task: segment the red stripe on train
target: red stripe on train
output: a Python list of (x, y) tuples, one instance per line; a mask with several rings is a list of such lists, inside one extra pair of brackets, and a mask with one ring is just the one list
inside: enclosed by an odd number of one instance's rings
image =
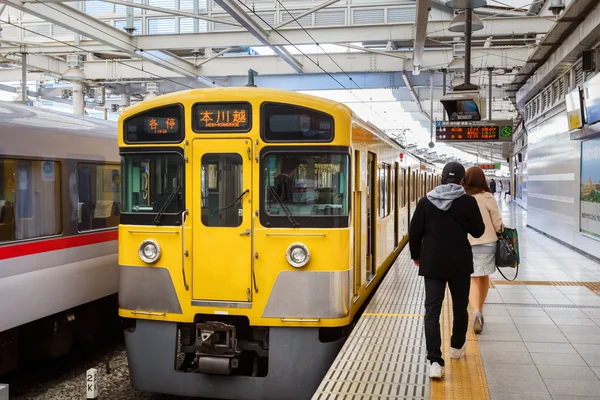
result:
[(118, 239), (118, 230), (104, 232), (72, 236), (60, 238), (36, 241), (19, 244), (0, 247), (0, 260), (26, 256), (41, 253), (77, 247), (101, 243), (110, 241), (114, 241)]

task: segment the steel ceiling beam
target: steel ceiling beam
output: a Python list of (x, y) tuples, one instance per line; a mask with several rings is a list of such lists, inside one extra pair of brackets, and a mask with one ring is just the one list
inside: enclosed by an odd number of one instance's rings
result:
[(1, 3), (42, 19), (90, 38), (115, 49), (140, 58), (167, 70), (179, 76), (193, 77), (203, 84), (209, 83), (198, 75), (196, 66), (190, 62), (165, 51), (145, 49), (138, 44), (136, 38), (123, 31), (73, 8), (59, 3), (48, 4), (44, 3), (25, 3), (20, 0), (0, 0)]
[[(330, 53), (331, 58), (320, 58), (320, 67), (331, 72), (339, 72), (340, 68), (346, 72), (382, 72), (409, 71), (413, 69), (412, 61), (399, 59), (411, 57), (411, 51), (392, 51), (388, 57), (384, 54), (360, 53)], [(290, 66), (282, 63), (279, 57), (274, 55), (252, 56), (237, 56), (221, 57), (201, 66), (203, 75), (214, 77), (224, 77), (245, 76), (245, 69), (250, 68), (259, 71), (261, 75), (293, 75), (297, 72)], [(92, 79), (110, 79), (114, 80), (143, 78), (150, 76), (139, 71), (144, 63), (139, 60), (121, 60), (118, 64), (111, 61), (89, 61), (85, 63), (85, 74)], [(489, 66), (500, 68), (509, 60), (510, 66), (523, 64), (532, 50), (521, 47), (510, 49), (473, 49), (473, 63), (485, 69)], [(432, 68), (437, 69), (452, 59), (452, 49), (437, 49), (424, 51), (423, 64), (424, 69)], [(176, 73), (167, 69), (146, 63), (144, 67), (145, 72), (155, 73), (166, 78), (177, 77)], [(324, 72), (303, 56), (298, 56), (304, 65), (304, 73), (319, 74)], [(316, 55), (306, 55), (315, 60)], [(125, 65), (129, 65), (135, 68), (129, 68)]]
[(240, 7), (236, 0), (214, 0), (216, 4), (222, 7), (227, 12), (250, 33), (264, 45), (269, 47), (291, 67), (298, 73), (303, 73), (303, 68), (302, 63), (292, 55), (289, 51), (282, 47), (272, 44), (270, 40), (269, 35), (255, 20)]
[[(324, 44), (351, 43), (355, 42), (364, 43), (375, 42), (402, 41), (414, 36), (414, 23), (400, 23), (398, 24), (358, 25), (331, 27), (305, 27), (306, 31), (299, 28), (283, 29), (279, 31), (286, 39), (277, 34), (271, 34), (268, 38), (269, 46), (282, 46), (289, 45), (288, 41), (297, 45), (314, 45), (311, 35), (317, 43)], [(137, 36), (139, 46), (146, 49), (170, 49), (170, 50), (195, 48), (199, 46), (206, 47), (255, 46), (261, 46), (265, 43), (249, 32), (241, 32), (222, 31), (198, 33), (157, 35), (143, 35)], [(550, 21), (536, 17), (525, 17), (523, 18), (496, 18), (487, 20), (483, 29), (474, 33), (473, 38), (487, 39), (489, 36), (500, 37), (506, 36), (513, 37), (546, 33), (552, 25)], [(457, 34), (447, 30), (451, 21), (429, 21), (427, 27), (427, 37), (431, 39), (453, 38)]]
[[(136, 35), (128, 40), (134, 40), (138, 48), (146, 50), (187, 50), (200, 47), (211, 48), (225, 48), (235, 46), (261, 46), (265, 44), (251, 33), (242, 31), (222, 31), (181, 34), (147, 35)], [(399, 23), (401, 24), (387, 24), (314, 28), (306, 27), (306, 31), (320, 44), (334, 44), (358, 42), (363, 43), (384, 43), (404, 40), (414, 37), (414, 24)], [(499, 37), (516, 37), (532, 34), (546, 33), (552, 24), (547, 20), (536, 17), (525, 17), (523, 18), (502, 18), (486, 20), (483, 30), (475, 32), (473, 37), (485, 40), (490, 36)], [(427, 28), (427, 38), (437, 40), (447, 40), (456, 36), (454, 32), (446, 31), (451, 21), (428, 21)], [(36, 45), (28, 45), (28, 52), (42, 52), (46, 54), (64, 54), (71, 53), (75, 50), (70, 46), (43, 43)], [(290, 28), (279, 31), (285, 38), (296, 45), (315, 44), (302, 28)], [(112, 51), (116, 48), (112, 45), (100, 44), (83, 40), (79, 46), (86, 51), (93, 52)], [(268, 39), (271, 46), (283, 46), (290, 44), (277, 34), (272, 34)], [(18, 51), (18, 47), (3, 47), (3, 51)], [(107, 29), (113, 28), (101, 21), (102, 26)], [(19, 0), (0, 0), (0, 2), (10, 2)], [(128, 34), (117, 29), (120, 34)]]
[(429, 18), (430, 0), (417, 0), (416, 8), (416, 29), (414, 38), (413, 64), (416, 73), (419, 73), (422, 65), (427, 31), (428, 20)]

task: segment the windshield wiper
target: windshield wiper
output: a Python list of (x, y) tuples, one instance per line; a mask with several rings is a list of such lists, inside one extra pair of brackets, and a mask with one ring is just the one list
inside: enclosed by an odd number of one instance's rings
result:
[(269, 191), (281, 206), (292, 225), (294, 227), (299, 227), (300, 225), (297, 221), (293, 216), (291, 212), (280, 197), (272, 186), (268, 186)]
[(154, 219), (153, 222), (155, 225), (159, 225), (160, 219), (164, 213), (166, 209), (173, 199), (181, 187), (177, 186), (176, 186), (170, 194)]
[(249, 189), (247, 189), (230, 204), (220, 209), (218, 209), (211, 213), (211, 216), (215, 214), (230, 208), (234, 206), (237, 202), (243, 198), (243, 196), (249, 192)]

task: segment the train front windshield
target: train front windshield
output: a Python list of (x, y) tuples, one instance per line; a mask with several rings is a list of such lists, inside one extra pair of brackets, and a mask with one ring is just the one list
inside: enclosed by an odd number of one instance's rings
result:
[(180, 214), (183, 210), (183, 181), (184, 159), (179, 153), (158, 154), (123, 154), (122, 159), (122, 170), (123, 184), (122, 188), (123, 204), (122, 213), (150, 213), (156, 215), (160, 213), (171, 214)]
[(263, 159), (263, 178), (265, 183), (263, 201), (263, 209), (268, 216), (285, 216), (288, 210), (294, 217), (329, 216), (348, 216), (348, 155), (340, 154), (313, 153), (308, 154), (271, 153)]

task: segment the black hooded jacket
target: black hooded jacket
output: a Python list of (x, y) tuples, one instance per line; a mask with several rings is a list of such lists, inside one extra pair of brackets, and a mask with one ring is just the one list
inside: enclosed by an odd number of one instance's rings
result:
[(485, 226), (476, 201), (472, 196), (466, 194), (460, 185), (451, 184), (438, 186), (419, 201), (412, 218), (409, 230), (409, 243), (412, 260), (419, 260), (419, 275), (427, 277), (450, 280), (456, 277), (469, 276), (473, 273), (473, 258), (471, 246), (468, 240), (468, 233), (477, 239), (484, 234)]

